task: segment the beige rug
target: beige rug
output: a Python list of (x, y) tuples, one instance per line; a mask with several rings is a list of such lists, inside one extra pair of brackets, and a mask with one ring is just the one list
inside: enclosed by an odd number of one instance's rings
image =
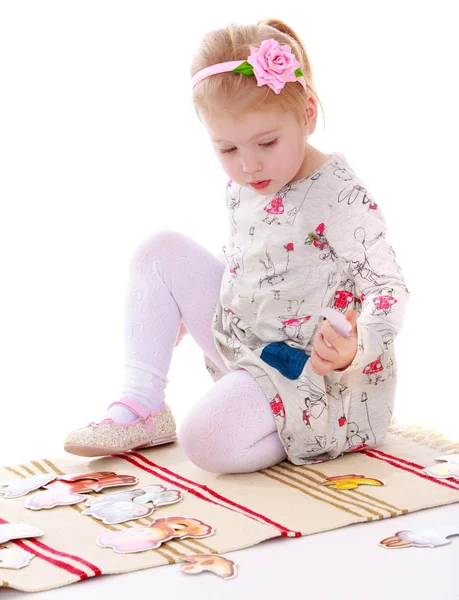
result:
[[(92, 576), (126, 572), (179, 562), (181, 556), (202, 553), (223, 553), (251, 546), (275, 537), (308, 535), (356, 523), (392, 517), (430, 507), (459, 502), (459, 479), (437, 480), (423, 473), (422, 468), (436, 463), (435, 458), (442, 454), (459, 452), (459, 445), (448, 442), (439, 435), (394, 424), (384, 444), (367, 452), (348, 454), (336, 460), (312, 466), (295, 466), (286, 462), (259, 473), (239, 475), (215, 475), (202, 471), (187, 460), (177, 443), (123, 456), (92, 460), (63, 456), (52, 460), (42, 459), (0, 469), (0, 481), (42, 473), (71, 474), (93, 471), (110, 471), (139, 477), (138, 487), (155, 484), (181, 490), (185, 498), (178, 504), (160, 507), (151, 517), (119, 525), (107, 525), (92, 517), (81, 515), (85, 504), (38, 511), (24, 509), (24, 497), (12, 500), (0, 498), (0, 523), (24, 523), (42, 528), (45, 534), (40, 538), (8, 543), (7, 547), (22, 548), (35, 555), (29, 566), (19, 570), (0, 569), (0, 585), (24, 591), (39, 591), (60, 587)], [(171, 540), (157, 549), (141, 553), (121, 555), (108, 548), (99, 548), (94, 541), (101, 534), (149, 524), (155, 519), (172, 516), (195, 517), (214, 527), (216, 531), (213, 536), (201, 539)], [(382, 480), (388, 485), (381, 487), (362, 486), (353, 490), (340, 490), (320, 485), (327, 477), (354, 474)], [(108, 492), (132, 488), (117, 488)]]

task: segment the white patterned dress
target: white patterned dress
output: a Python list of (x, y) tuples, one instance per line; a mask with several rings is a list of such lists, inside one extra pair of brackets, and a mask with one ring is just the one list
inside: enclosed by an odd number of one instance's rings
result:
[[(290, 461), (295, 464), (307, 464), (335, 458), (343, 453), (377, 445), (384, 439), (390, 423), (395, 398), (397, 371), (393, 342), (402, 325), (404, 312), (409, 293), (393, 250), (385, 238), (385, 220), (379, 207), (340, 153), (331, 153), (327, 162), (307, 177), (284, 187), (275, 195), (265, 196), (229, 181), (226, 192), (226, 201), (229, 214), (229, 236), (223, 250), (227, 262), (212, 326), (216, 346), (229, 370), (245, 369), (253, 375), (265, 393), (276, 420), (278, 432)], [(330, 307), (343, 313), (353, 307), (358, 308), (358, 351), (353, 363), (344, 371), (331, 373), (324, 377), (315, 375), (308, 360), (323, 318), (310, 313), (313, 307)], [(206, 366), (215, 382), (224, 375), (206, 355)]]

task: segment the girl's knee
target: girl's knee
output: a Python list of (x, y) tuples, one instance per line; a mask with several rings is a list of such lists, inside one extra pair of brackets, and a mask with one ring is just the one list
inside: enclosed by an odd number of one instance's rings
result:
[(132, 262), (135, 263), (140, 260), (143, 260), (148, 254), (159, 255), (163, 253), (169, 254), (175, 252), (181, 247), (182, 247), (187, 238), (186, 235), (180, 232), (166, 229), (167, 230), (160, 230), (155, 232), (143, 240), (134, 251), (132, 258)]
[(226, 453), (222, 445), (222, 436), (215, 433), (208, 418), (204, 415), (199, 415), (193, 414), (187, 416), (180, 426), (178, 438), (186, 456), (191, 462), (200, 468), (207, 471), (217, 473), (226, 473), (224, 461), (222, 461)]
[(239, 441), (234, 434), (235, 425), (231, 413), (231, 405), (226, 398), (217, 398), (211, 393), (205, 395), (184, 419), (179, 429), (179, 441), (188, 459), (197, 466), (207, 471), (218, 473), (228, 473), (235, 472), (234, 467), (240, 459), (240, 455), (244, 453), (244, 448), (238, 443)]
[(244, 471), (248, 460), (248, 456), (257, 442), (276, 430), (276, 425), (264, 392), (250, 373), (243, 369), (229, 372), (214, 385), (193, 408), (183, 422), (179, 432), (179, 439), (189, 460), (204, 470), (219, 473), (232, 473)]

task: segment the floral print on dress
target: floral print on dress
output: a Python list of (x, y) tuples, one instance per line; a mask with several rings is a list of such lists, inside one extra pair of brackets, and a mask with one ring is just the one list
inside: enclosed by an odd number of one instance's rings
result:
[[(228, 238), (223, 248), (227, 264), (212, 325), (216, 347), (229, 370), (244, 369), (251, 373), (264, 391), (289, 460), (295, 464), (313, 464), (338, 457), (344, 452), (363, 451), (380, 443), (385, 437), (391, 420), (395, 397), (397, 367), (393, 341), (402, 325), (404, 312), (409, 293), (392, 247), (386, 240), (386, 225), (381, 209), (341, 154), (332, 153), (324, 164), (307, 177), (287, 185), (271, 196), (265, 196), (248, 187), (243, 187), (231, 182), (225, 190), (229, 219)], [(356, 358), (347, 369), (320, 377), (313, 373), (309, 359), (316, 335), (321, 327), (322, 319), (311, 311), (318, 307), (329, 307), (344, 314), (353, 307), (359, 311), (357, 322), (359, 337)], [(224, 375), (212, 366), (209, 372), (216, 381)]]

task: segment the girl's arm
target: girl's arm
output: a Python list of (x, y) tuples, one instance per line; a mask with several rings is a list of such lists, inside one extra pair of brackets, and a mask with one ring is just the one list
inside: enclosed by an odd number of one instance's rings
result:
[(358, 337), (358, 349), (355, 358), (347, 370), (362, 369), (379, 358), (390, 346), (402, 327), (405, 309), (409, 296), (409, 292), (392, 248), (386, 239), (386, 227), (385, 220), (380, 208), (373, 203), (368, 202), (368, 195), (359, 195), (351, 205), (346, 201), (333, 205), (325, 233), (327, 240), (355, 284), (355, 297), (361, 301), (360, 314), (357, 321)]

